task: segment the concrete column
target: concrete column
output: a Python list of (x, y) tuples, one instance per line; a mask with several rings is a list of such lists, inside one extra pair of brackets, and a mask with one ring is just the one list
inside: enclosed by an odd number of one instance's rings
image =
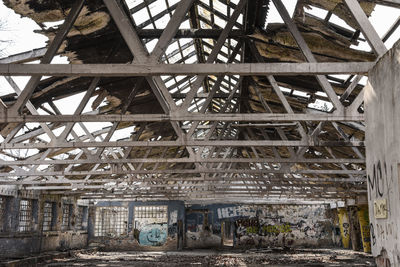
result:
[(338, 208), (338, 212), (339, 222), (341, 234), (342, 244), (344, 248), (350, 248), (350, 225), (349, 220), (348, 213), (346, 208)]
[(358, 207), (353, 205), (348, 207), (348, 211), (350, 227), (350, 233), (351, 245), (352, 249), (356, 251), (360, 251), (362, 246), (361, 234), (359, 221), (358, 216)]
[(370, 224), (372, 247), (372, 253), (377, 259), (378, 266), (383, 266), (390, 262), (391, 266), (400, 266), (400, 205), (399, 170), (400, 156), (400, 42), (397, 42), (390, 51), (383, 56), (369, 73), (369, 81), (364, 94), (364, 99), (366, 126), (366, 159)]
[(16, 232), (18, 231), (19, 221), (19, 204), (20, 198), (18, 197), (11, 197), (9, 201), (9, 212), (7, 220), (9, 221), (9, 228), (10, 232)]
[(328, 215), (328, 216), (331, 220), (332, 224), (332, 241), (334, 245), (334, 246), (339, 247), (341, 243), (341, 239), (339, 223), (337, 207), (337, 204), (335, 203), (331, 203), (330, 205), (330, 209)]
[(371, 246), (370, 229), (369, 216), (368, 209), (368, 205), (359, 205), (358, 208), (358, 216), (361, 232), (363, 251), (369, 253), (371, 252)]
[(95, 220), (96, 212), (96, 207), (92, 204), (94, 203), (90, 203), (89, 205), (88, 212), (88, 230), (87, 228), (88, 234), (88, 245), (90, 241), (94, 236)]

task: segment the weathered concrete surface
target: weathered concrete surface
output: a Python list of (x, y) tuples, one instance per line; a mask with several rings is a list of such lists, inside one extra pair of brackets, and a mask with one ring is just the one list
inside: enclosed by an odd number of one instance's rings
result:
[[(0, 258), (9, 258), (25, 256), (39, 253), (47, 251), (52, 251), (57, 250), (62, 251), (87, 247), (88, 236), (86, 228), (87, 217), (82, 224), (82, 229), (77, 229), (74, 227), (76, 210), (72, 214), (70, 228), (61, 232), (62, 216), (62, 206), (65, 204), (73, 204), (75, 209), (77, 209), (77, 200), (70, 197), (64, 197), (60, 195), (35, 195), (30, 192), (14, 190), (13, 194), (10, 190), (7, 194), (7, 191), (0, 191), (3, 196), (7, 196), (6, 204), (5, 225), (3, 225), (3, 230), (0, 234)], [(33, 203), (33, 216), (31, 231), (23, 232), (18, 232), (19, 218), (19, 204), (21, 199), (30, 199)], [(54, 224), (51, 231), (42, 231), (43, 219), (43, 206), (46, 201), (55, 202), (55, 210), (53, 210), (53, 217)]]
[(330, 218), (326, 215), (329, 208), (327, 205), (238, 205), (216, 204), (207, 206), (193, 205), (186, 212), (186, 222), (187, 226), (186, 237), (186, 245), (190, 248), (220, 247), (221, 243), (221, 223), (231, 223), (233, 227), (233, 239), (235, 248), (263, 247), (324, 247), (333, 245), (332, 236), (332, 232), (333, 226)]
[(41, 252), (58, 250), (63, 251), (70, 249), (76, 249), (85, 247), (87, 243), (87, 232), (79, 232), (69, 231), (67, 232), (56, 232), (48, 233), (47, 236), (39, 236), (41, 235), (36, 233), (20, 234), (16, 234), (0, 237), (0, 258), (9, 258), (25, 256)]
[[(397, 42), (391, 50), (383, 56), (369, 74), (369, 82), (364, 96), (366, 115), (366, 145), (369, 209), (371, 230), (372, 252), (374, 256), (378, 258), (379, 263), (384, 264), (381, 257), (387, 257), (393, 266), (400, 266), (400, 229), (398, 225), (400, 218), (400, 198), (399, 179), (400, 147), (400, 48), (400, 42)], [(378, 216), (374, 216), (374, 211), (379, 213)], [(387, 204), (385, 208), (385, 200)]]

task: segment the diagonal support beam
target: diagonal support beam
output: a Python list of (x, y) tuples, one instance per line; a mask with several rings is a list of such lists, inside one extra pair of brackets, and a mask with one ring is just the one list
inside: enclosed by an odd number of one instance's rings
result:
[[(41, 64), (49, 64), (53, 58), (56, 54), (67, 35), (77, 18), (84, 5), (85, 0), (77, 0), (72, 7), (70, 12), (62, 25), (58, 31), (54, 39), (44, 55), (41, 60)], [(32, 95), (42, 77), (43, 76), (35, 76), (31, 77), (20, 96), (18, 98), (15, 104), (11, 108), (12, 113), (19, 113), (23, 107), (27, 102)]]
[(384, 54), (387, 50), (383, 42), (368, 19), (365, 13), (361, 7), (357, 0), (344, 0), (349, 9), (352, 14), (356, 20), (359, 26), (361, 31), (367, 40), (369, 44), (376, 54), (376, 55), (380, 56)]
[[(291, 18), (286, 8), (280, 0), (273, 0), (274, 3), (278, 11), (285, 23), (295, 40), (304, 56), (308, 62), (317, 62), (311, 50), (308, 46), (300, 32), (295, 24)], [(321, 75), (317, 75), (316, 77), (319, 83), (329, 98), (336, 110), (340, 112), (343, 110), (343, 107), (331, 85), (325, 76)]]
[[(18, 95), (22, 94), (21, 93), (21, 91), (19, 87), (15, 82), (10, 76), (5, 76), (5, 78), (10, 85), (17, 94)], [(51, 140), (55, 140), (56, 138), (56, 137), (46, 123), (40, 123), (41, 128), (43, 129)], [(28, 100), (26, 104), (26, 105), (28, 109), (31, 113), (33, 115), (39, 115), (38, 111), (36, 109), (32, 103)]]
[(165, 52), (169, 44), (176, 34), (177, 33), (182, 22), (195, 0), (181, 0), (178, 5), (172, 17), (169, 21), (166, 27), (163, 31), (156, 45), (151, 54), (151, 58), (158, 61), (158, 60)]
[[(124, 10), (120, 2), (118, 1), (105, 1), (104, 2), (110, 13), (121, 34), (134, 57), (133, 63), (146, 63), (151, 61), (150, 57), (138, 35), (134, 27), (133, 23)], [(171, 110), (175, 109), (176, 106), (173, 100), (166, 87), (162, 86), (162, 82), (161, 78), (154, 78), (154, 80), (150, 77), (146, 78), (150, 85), (155, 95), (163, 109), (167, 114)], [(160, 44), (158, 50), (164, 49)], [(163, 44), (167, 43), (165, 40)]]
[[(246, 4), (248, 0), (241, 0), (236, 7), (233, 13), (222, 32), (210, 54), (207, 59), (206, 63), (213, 63), (217, 58), (219, 52), (223, 46), (230, 32)], [(204, 80), (206, 76), (198, 76), (197, 81), (196, 79), (195, 85), (188, 93), (180, 109), (181, 110), (187, 111), (193, 99)]]

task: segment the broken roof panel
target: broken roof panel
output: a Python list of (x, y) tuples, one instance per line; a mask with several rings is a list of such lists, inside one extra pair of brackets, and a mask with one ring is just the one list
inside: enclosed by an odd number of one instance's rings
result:
[[(85, 101), (70, 108), (71, 113), (101, 116), (150, 115), (181, 116), (181, 119), (148, 121), (144, 120), (97, 122), (91, 127), (88, 122), (43, 122), (30, 126), (15, 122), (1, 123), (0, 128), (4, 145), (25, 143), (29, 147), (36, 147), (62, 137), (67, 138), (70, 146), (33, 149), (26, 155), (5, 148), (1, 150), (4, 159), (17, 165), (0, 165), (2, 178), (8, 176), (2, 183), (20, 183), (28, 188), (78, 194), (94, 197), (109, 193), (108, 189), (142, 197), (162, 196), (172, 199), (194, 199), (209, 196), (249, 196), (260, 199), (276, 196), (294, 198), (310, 197), (339, 199), (366, 193), (364, 151), (362, 144), (364, 137), (362, 121), (312, 121), (313, 116), (331, 115), (337, 105), (363, 112), (359, 96), (363, 87), (358, 76), (348, 75), (341, 78), (333, 75), (322, 77), (311, 75), (264, 76), (214, 75), (166, 75), (159, 77), (50, 77), (42, 79), (35, 88), (21, 114), (46, 114), (63, 116), (57, 101), (80, 93)], [(165, 43), (159, 59), (147, 58), (162, 64), (199, 64), (204, 63), (229, 64), (252, 63), (291, 63), (308, 62), (291, 29), (284, 23), (269, 23), (268, 12), (272, 4), (268, 0), (246, 1), (204, 0), (196, 1), (182, 14), (183, 2), (167, 0), (117, 1), (107, 6), (101, 0), (85, 1), (83, 7), (57, 53), (67, 57), (71, 64), (132, 64), (143, 63), (142, 54), (146, 56), (160, 48), (158, 41), (166, 36), (168, 31), (163, 31), (171, 20), (175, 21), (170, 31), (176, 32), (170, 42)], [(318, 1), (302, 0), (297, 2), (292, 20), (317, 62), (371, 62), (378, 58), (374, 53), (357, 49), (357, 45), (364, 42), (356, 21), (343, 1)], [(39, 24), (51, 43), (67, 18), (74, 1), (3, 1), (18, 14), (31, 18)], [(243, 114), (255, 117), (270, 113), (309, 116), (309, 120), (300, 121), (258, 120), (244, 119)], [(113, 21), (113, 12), (121, 12), (127, 19), (124, 31), (137, 35), (141, 43), (134, 44), (127, 34), (121, 34), (121, 24)], [(19, 97), (16, 93), (2, 96), (1, 101), (8, 107), (14, 106)], [(362, 0), (360, 4), (367, 17), (372, 14), (377, 3)], [(237, 120), (211, 120), (211, 116), (237, 114)], [(325, 11), (326, 17), (312, 15), (306, 12), (311, 6)], [(349, 25), (349, 29), (328, 21), (333, 14)], [(46, 22), (60, 21), (60, 26), (46, 27)], [(309, 139), (319, 140), (317, 146), (307, 146)], [(195, 114), (210, 116), (202, 120), (193, 120)], [(234, 187), (239, 180), (248, 186)], [(326, 187), (335, 187), (332, 192), (325, 192)], [(94, 146), (86, 146), (85, 142), (92, 142)], [(25, 162), (24, 171), (19, 168)]]

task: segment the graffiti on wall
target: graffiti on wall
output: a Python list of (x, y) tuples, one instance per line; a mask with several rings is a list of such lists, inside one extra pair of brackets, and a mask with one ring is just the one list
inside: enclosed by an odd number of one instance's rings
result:
[(167, 238), (167, 224), (150, 224), (142, 227), (139, 233), (139, 244), (147, 246), (160, 246), (164, 244), (166, 242)]
[[(168, 234), (168, 209), (166, 205), (160, 206), (136, 206), (134, 209), (134, 221), (135, 233), (134, 235), (140, 245), (149, 246), (160, 246), (166, 243)], [(172, 231), (173, 226), (171, 226), (170, 229)]]
[(179, 211), (175, 210), (171, 212), (170, 213), (170, 225), (176, 224), (178, 219), (178, 212)]
[(299, 205), (233, 205), (224, 207), (206, 206), (201, 207), (201, 210), (210, 210), (215, 216), (209, 219), (209, 226), (212, 231), (204, 231), (204, 221), (200, 210), (196, 216), (192, 213), (186, 215), (187, 231), (186, 235), (188, 242), (188, 247), (201, 247), (205, 239), (211, 243), (218, 247), (221, 243), (221, 234), (213, 230), (215, 229), (221, 229), (221, 223), (229, 221), (235, 224), (234, 235), (234, 246), (240, 247), (241, 246), (297, 246), (306, 245), (310, 246), (329, 245), (332, 243), (331, 233), (332, 227), (331, 219), (326, 216), (327, 205), (315, 205), (311, 206)]
[(349, 248), (350, 246), (350, 227), (348, 213), (346, 208), (338, 208), (338, 213), (340, 230), (341, 230), (342, 243), (344, 248)]
[(372, 168), (372, 173), (369, 173), (367, 176), (369, 186), (368, 188), (370, 195), (369, 193), (370, 200), (374, 195), (374, 198), (381, 198), (385, 195), (385, 190), (389, 189), (391, 185), (387, 184), (394, 181), (392, 176), (393, 170), (393, 166), (388, 167), (386, 162), (381, 163), (381, 160), (379, 160), (374, 164)]
[(366, 206), (366, 205), (361, 207), (358, 211), (358, 215), (360, 226), (362, 240), (363, 248), (364, 252), (368, 252), (367, 253), (371, 252), (371, 246), (370, 227), (368, 210), (368, 206)]
[(238, 236), (251, 235), (259, 235), (263, 236), (274, 235), (284, 234), (292, 232), (291, 225), (287, 223), (281, 224), (260, 224), (258, 218), (252, 218), (248, 219), (246, 218), (244, 219), (240, 219), (235, 221), (236, 227), (236, 231)]
[(258, 234), (259, 230), (259, 223), (258, 218), (253, 218), (249, 219), (245, 218), (246, 219), (240, 219), (235, 221), (236, 227), (236, 232), (238, 236), (249, 235), (253, 235)]
[(367, 174), (368, 190), (369, 199), (373, 202), (373, 216), (370, 217), (375, 219), (370, 222), (370, 238), (373, 246), (393, 235), (396, 235), (397, 226), (387, 219), (390, 218), (390, 190), (395, 187), (394, 184), (395, 183), (393, 165), (383, 160), (378, 160), (372, 166)]
[(275, 235), (283, 233), (288, 233), (292, 232), (292, 230), (290, 224), (283, 224), (273, 225), (269, 224), (267, 225), (263, 225), (260, 229), (260, 235), (265, 235), (263, 236), (270, 235)]
[(218, 219), (222, 219), (238, 217), (256, 217), (257, 214), (256, 213), (257, 211), (251, 207), (245, 206), (231, 206), (233, 207), (218, 208), (217, 211)]
[(376, 237), (373, 224), (371, 222), (370, 225), (370, 232), (373, 246), (374, 245), (376, 244)]

